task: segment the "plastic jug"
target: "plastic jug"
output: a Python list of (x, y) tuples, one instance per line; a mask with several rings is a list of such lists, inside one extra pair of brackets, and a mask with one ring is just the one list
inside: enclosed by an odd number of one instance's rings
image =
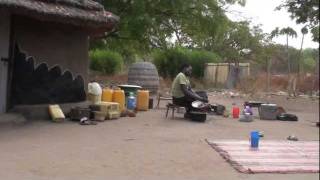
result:
[(147, 90), (138, 90), (137, 93), (137, 110), (142, 111), (147, 111), (149, 107), (149, 91)]
[(136, 98), (132, 92), (130, 92), (128, 97), (127, 100), (127, 109), (130, 110), (135, 110), (136, 106)]
[(60, 122), (64, 121), (65, 117), (65, 116), (59, 105), (49, 105), (49, 113), (51, 117), (54, 122)]
[(124, 109), (125, 111), (125, 94), (123, 90), (117, 89), (118, 90), (114, 90), (113, 93), (112, 98), (112, 102), (116, 102), (119, 103), (120, 111), (121, 113)]
[(240, 108), (235, 106), (234, 106), (232, 110), (233, 119), (234, 118), (239, 118), (240, 110)]
[(102, 95), (102, 101), (107, 102), (112, 102), (112, 100), (113, 90), (109, 88), (105, 88), (104, 90), (103, 88)]
[(257, 131), (252, 131), (250, 134), (250, 143), (252, 148), (258, 148), (259, 144), (259, 138), (260, 140), (259, 132)]
[(90, 101), (94, 104), (96, 104), (100, 102), (101, 102), (101, 98), (102, 92), (101, 86), (96, 82), (91, 82), (93, 83), (88, 83), (88, 97), (89, 101)]
[(90, 82), (92, 83), (88, 83), (88, 93), (96, 95), (100, 95), (102, 94), (102, 90), (100, 85), (98, 84), (100, 83), (94, 82)]

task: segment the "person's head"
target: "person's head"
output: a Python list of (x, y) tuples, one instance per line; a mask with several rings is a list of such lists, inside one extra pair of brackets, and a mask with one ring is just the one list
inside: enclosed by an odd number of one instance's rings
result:
[(187, 76), (191, 76), (192, 72), (192, 66), (189, 64), (186, 63), (182, 64), (181, 68), (181, 72), (185, 74)]

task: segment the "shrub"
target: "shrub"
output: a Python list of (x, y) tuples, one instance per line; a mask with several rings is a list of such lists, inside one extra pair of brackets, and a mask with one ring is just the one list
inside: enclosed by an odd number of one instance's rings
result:
[(153, 61), (157, 68), (160, 75), (165, 78), (168, 77), (174, 78), (179, 72), (180, 70), (180, 66), (184, 63), (188, 63), (192, 65), (193, 69), (193, 76), (197, 78), (202, 78), (204, 75), (204, 71), (205, 63), (215, 62), (219, 62), (219, 56), (214, 53), (206, 51), (198, 50), (192, 50), (185, 48), (178, 47), (170, 49), (169, 49), (165, 51), (158, 50), (154, 51), (152, 55), (153, 57)]
[(98, 50), (94, 50), (90, 51), (89, 55), (90, 57), (90, 68), (93, 70), (99, 71), (110, 75), (114, 74), (117, 72), (121, 71), (123, 64), (123, 59), (121, 55), (119, 53), (107, 50), (102, 50), (96, 49)]
[(205, 77), (204, 76), (204, 71), (206, 62), (207, 63), (215, 63), (220, 62), (220, 57), (214, 53), (206, 51), (198, 50), (192, 50), (194, 51), (189, 51), (190, 61), (191, 66), (192, 64), (193, 70), (193, 76), (199, 78)]
[(159, 75), (165, 78), (166, 78), (168, 73), (167, 72), (167, 62), (166, 53), (165, 55), (164, 51), (156, 50), (152, 53), (153, 61), (153, 62), (157, 68)]
[(316, 61), (315, 59), (309, 57), (305, 59), (304, 59), (302, 63), (304, 71), (307, 72), (313, 72), (315, 67), (317, 66)]

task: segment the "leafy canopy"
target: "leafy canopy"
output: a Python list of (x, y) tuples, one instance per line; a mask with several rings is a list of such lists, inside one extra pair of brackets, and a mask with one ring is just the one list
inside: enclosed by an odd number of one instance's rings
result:
[[(123, 49), (127, 50), (134, 49), (138, 52), (148, 52), (155, 48), (166, 49), (176, 45), (195, 47), (200, 47), (207, 46), (207, 43), (216, 43), (222, 40), (223, 35), (228, 29), (230, 21), (226, 16), (222, 7), (227, 4), (232, 4), (237, 3), (241, 5), (245, 5), (245, 0), (109, 0), (103, 2), (105, 9), (112, 12), (120, 17), (120, 23), (117, 32), (110, 33), (108, 38), (104, 41), (103, 45), (110, 49)], [(208, 39), (212, 41), (207, 41)]]
[(313, 35), (313, 41), (319, 42), (319, 0), (285, 0), (281, 5), (276, 8), (278, 10), (285, 8), (291, 14), (291, 18), (296, 20), (297, 25), (298, 24), (307, 24)]

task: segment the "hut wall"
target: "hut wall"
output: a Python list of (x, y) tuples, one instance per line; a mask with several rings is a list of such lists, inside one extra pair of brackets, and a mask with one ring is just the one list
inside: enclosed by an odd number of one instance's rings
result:
[(15, 45), (13, 52), (13, 66), (11, 71), (13, 75), (10, 81), (10, 108), (19, 105), (28, 105), (43, 104), (83, 102), (86, 98), (85, 90), (87, 86), (89, 65), (88, 58), (88, 35), (85, 31), (69, 25), (45, 22), (19, 16), (12, 17), (13, 27), (13, 41)]
[(50, 68), (57, 65), (64, 71), (69, 70), (72, 74), (74, 78), (79, 75), (83, 78), (86, 84), (88, 81), (88, 71), (89, 67), (88, 56), (88, 34), (84, 31), (80, 30), (75, 27), (69, 25), (44, 22), (22, 17), (16, 16), (14, 19), (14, 38), (19, 47), (20, 50), (29, 56), (33, 57), (35, 62), (35, 66), (45, 62), (48, 66)]
[(8, 62), (3, 61), (1, 61), (9, 58), (10, 32), (10, 14), (4, 11), (0, 11), (0, 114), (6, 111), (7, 95), (7, 90), (8, 70)]

